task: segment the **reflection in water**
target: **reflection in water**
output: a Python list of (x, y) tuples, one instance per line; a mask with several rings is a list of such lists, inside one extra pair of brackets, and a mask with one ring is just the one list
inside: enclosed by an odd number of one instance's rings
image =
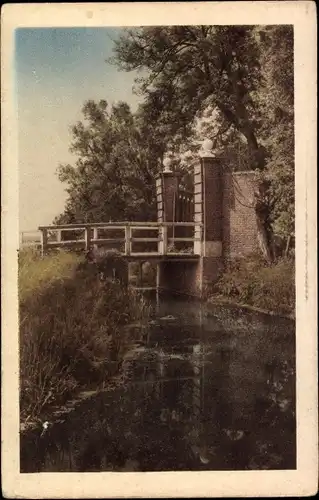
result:
[(82, 403), (80, 408), (69, 414), (66, 422), (52, 426), (42, 439), (37, 431), (21, 440), (21, 470), (25, 472), (48, 471), (108, 471), (215, 470), (275, 469), (295, 468), (295, 429), (294, 326), (291, 322), (223, 308), (208, 315), (201, 304), (171, 300), (157, 302), (150, 331), (143, 346), (128, 353), (123, 363), (124, 381), (122, 386), (100, 394)]

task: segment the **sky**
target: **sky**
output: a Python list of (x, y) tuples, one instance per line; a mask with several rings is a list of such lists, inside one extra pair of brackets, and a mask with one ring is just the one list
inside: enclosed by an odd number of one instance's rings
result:
[(81, 109), (84, 102), (89, 99), (97, 100), (104, 99), (110, 103), (123, 100), (129, 103), (133, 110), (137, 108), (138, 98), (132, 91), (136, 73), (119, 72), (117, 68), (104, 61), (112, 55), (113, 42), (121, 32), (120, 28), (22, 28), (15, 31), (15, 68), (18, 120), (19, 203), (20, 231), (36, 230), (38, 226), (51, 224), (55, 216), (62, 212), (66, 198), (65, 186), (57, 179), (56, 170), (60, 163), (75, 163), (76, 157), (68, 152), (71, 140), (70, 126), (81, 119)]

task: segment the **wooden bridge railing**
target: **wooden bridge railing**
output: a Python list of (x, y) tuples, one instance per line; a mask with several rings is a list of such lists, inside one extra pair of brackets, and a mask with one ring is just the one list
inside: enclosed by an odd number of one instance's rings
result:
[[(127, 256), (132, 255), (155, 255), (180, 254), (183, 250), (177, 250), (176, 247), (182, 243), (189, 243), (193, 244), (190, 248), (193, 254), (201, 255), (202, 241), (202, 223), (192, 222), (124, 222), (118, 222), (116, 223), (99, 223), (40, 226), (42, 255), (52, 248), (84, 248), (88, 250), (93, 247), (117, 244), (124, 244), (123, 255)], [(134, 252), (132, 247), (134, 243), (157, 244), (157, 251), (147, 251)], [(189, 236), (176, 237), (174, 231), (173, 236), (169, 236), (168, 230), (171, 226), (175, 228), (181, 227), (190, 229), (192, 234)], [(148, 236), (142, 237), (139, 235), (144, 231), (156, 231), (156, 236), (152, 237)], [(103, 238), (100, 234), (102, 232), (116, 231), (116, 235), (113, 237), (108, 236)], [(72, 238), (68, 240), (65, 236), (67, 232), (72, 233)], [(78, 238), (74, 237), (75, 233), (83, 233), (83, 237)]]

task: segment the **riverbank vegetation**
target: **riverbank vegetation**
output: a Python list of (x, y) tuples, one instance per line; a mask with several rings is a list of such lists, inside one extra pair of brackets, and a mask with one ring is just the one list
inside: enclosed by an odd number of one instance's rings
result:
[(293, 258), (282, 258), (270, 264), (259, 256), (251, 256), (250, 258), (238, 259), (228, 264), (222, 276), (216, 285), (214, 293), (210, 296), (209, 300), (223, 299), (240, 304), (253, 306), (273, 313), (289, 315), (294, 315), (295, 309), (295, 266)]
[(124, 287), (119, 282), (101, 281), (93, 265), (86, 265), (81, 257), (73, 253), (63, 251), (41, 258), (37, 251), (25, 250), (19, 253), (20, 345), (20, 405), (22, 422), (36, 420), (44, 409), (53, 404), (60, 404), (78, 390), (94, 385), (103, 384), (110, 376), (118, 371), (125, 348), (132, 334), (130, 329), (124, 326), (147, 317), (148, 307), (143, 298), (134, 291)]

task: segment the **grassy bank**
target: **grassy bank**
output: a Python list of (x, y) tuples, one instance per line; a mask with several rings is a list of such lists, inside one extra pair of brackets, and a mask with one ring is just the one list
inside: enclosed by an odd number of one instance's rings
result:
[(293, 259), (282, 259), (272, 264), (268, 264), (261, 258), (257, 256), (252, 256), (249, 258), (235, 261), (229, 264), (227, 268), (218, 282), (213, 294), (211, 294), (209, 300), (220, 298), (241, 304), (245, 304), (268, 311), (279, 314), (284, 314), (293, 315), (295, 310), (295, 268)]
[(93, 266), (80, 265), (83, 259), (75, 254), (62, 251), (41, 259), (37, 252), (25, 249), (19, 256), (20, 341), (20, 404), (22, 421), (35, 420), (48, 405), (61, 403), (77, 390), (86, 388), (91, 384), (101, 384), (116, 371), (130, 333), (124, 326), (147, 315), (147, 305), (139, 295), (115, 282), (101, 281)]

